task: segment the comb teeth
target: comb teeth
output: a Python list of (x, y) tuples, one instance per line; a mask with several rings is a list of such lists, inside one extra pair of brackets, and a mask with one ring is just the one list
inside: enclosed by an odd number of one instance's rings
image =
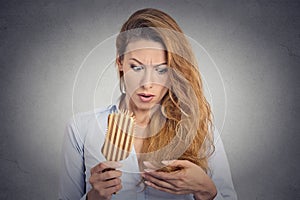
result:
[(109, 114), (108, 119), (108, 127), (106, 136), (104, 144), (102, 148), (102, 153), (106, 158), (109, 161), (118, 161), (126, 159), (129, 155), (131, 151), (133, 144), (135, 124), (135, 119), (133, 115), (133, 114), (126, 110), (127, 111), (123, 110), (122, 111), (115, 113), (113, 113)]

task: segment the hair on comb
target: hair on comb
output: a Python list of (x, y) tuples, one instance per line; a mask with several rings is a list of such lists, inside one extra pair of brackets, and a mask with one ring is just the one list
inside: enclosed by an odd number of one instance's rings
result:
[(127, 110), (124, 110), (120, 111), (109, 114), (108, 119), (108, 125), (107, 132), (104, 144), (102, 147), (102, 153), (108, 161), (118, 161), (126, 159), (129, 155), (132, 149), (135, 129), (135, 118), (133, 114)]

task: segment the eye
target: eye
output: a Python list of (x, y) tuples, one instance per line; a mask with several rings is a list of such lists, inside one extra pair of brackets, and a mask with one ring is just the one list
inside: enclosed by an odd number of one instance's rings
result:
[(130, 65), (131, 69), (132, 69), (137, 72), (142, 70), (143, 68), (144, 70), (144, 66), (137, 66), (132, 64)]
[(168, 67), (166, 66), (160, 66), (155, 69), (158, 73), (159, 74), (164, 74), (168, 71)]

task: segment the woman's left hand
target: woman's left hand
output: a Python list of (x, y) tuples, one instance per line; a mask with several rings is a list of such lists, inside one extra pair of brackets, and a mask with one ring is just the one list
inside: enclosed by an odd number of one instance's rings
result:
[(173, 161), (163, 161), (163, 164), (176, 167), (180, 167), (182, 169), (172, 172), (162, 172), (154, 171), (153, 165), (149, 162), (145, 161), (144, 164), (148, 169), (145, 169), (145, 171), (142, 175), (145, 179), (145, 184), (156, 189), (166, 192), (174, 194), (194, 194), (194, 199), (212, 199), (216, 196), (217, 192), (215, 185), (209, 176), (205, 172), (201, 167), (189, 161), (185, 160), (175, 160)]

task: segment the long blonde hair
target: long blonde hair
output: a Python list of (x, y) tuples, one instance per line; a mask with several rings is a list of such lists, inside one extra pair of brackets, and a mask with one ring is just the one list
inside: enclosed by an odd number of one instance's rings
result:
[[(172, 69), (169, 76), (171, 85), (167, 93), (161, 101), (161, 109), (153, 114), (149, 125), (149, 131), (158, 133), (144, 139), (141, 159), (155, 161), (159, 165), (162, 160), (171, 160), (175, 159), (188, 160), (199, 166), (207, 173), (209, 169), (208, 164), (208, 157), (213, 153), (214, 149), (212, 131), (213, 127), (212, 122), (212, 115), (210, 107), (204, 95), (202, 83), (197, 63), (189, 43), (178, 24), (168, 14), (156, 9), (149, 8), (135, 11), (123, 25), (116, 41), (117, 55), (116, 62), (121, 63), (128, 44), (135, 40), (144, 39), (158, 42), (162, 44), (166, 50), (167, 64)], [(122, 88), (124, 74), (121, 70), (119, 73), (120, 83), (120, 88)], [(125, 95), (123, 94), (120, 101), (120, 107), (124, 107)], [(166, 167), (159, 169), (162, 171), (171, 171), (177, 169)]]

